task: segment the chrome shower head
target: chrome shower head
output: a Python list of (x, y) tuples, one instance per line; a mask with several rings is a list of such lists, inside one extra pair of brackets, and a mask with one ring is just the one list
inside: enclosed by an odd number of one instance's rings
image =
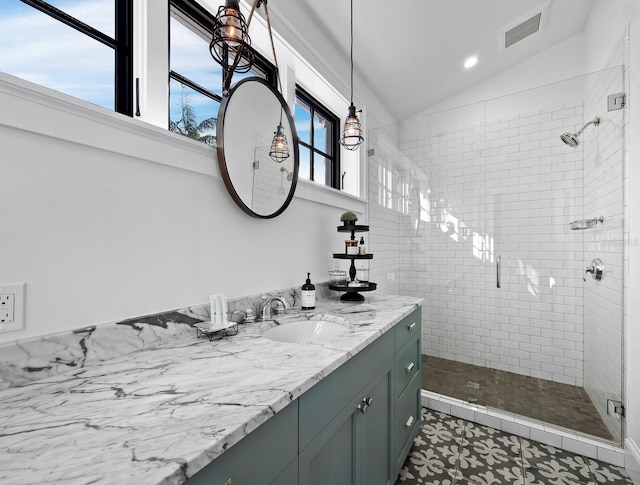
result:
[(572, 134), (568, 132), (563, 133), (560, 138), (566, 144), (571, 147), (577, 147), (579, 144), (579, 137), (587, 126), (592, 125), (590, 124), (598, 125), (600, 121), (600, 117), (596, 117), (587, 123), (577, 132)]
[(285, 167), (281, 167), (280, 170), (282, 172), (286, 172), (287, 174), (286, 178), (288, 182), (293, 180), (293, 173), (288, 171)]
[(566, 132), (565, 133), (561, 135), (561, 140), (566, 144), (571, 147), (577, 147), (579, 144), (578, 133), (573, 134)]

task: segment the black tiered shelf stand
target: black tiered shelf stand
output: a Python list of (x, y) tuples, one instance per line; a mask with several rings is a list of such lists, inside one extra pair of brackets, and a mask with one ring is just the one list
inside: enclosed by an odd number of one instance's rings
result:
[[(364, 301), (364, 296), (359, 293), (376, 290), (377, 284), (369, 281), (366, 286), (348, 286), (348, 284), (338, 285), (330, 284), (329, 289), (345, 293), (340, 297), (341, 301), (359, 302)], [(356, 278), (355, 260), (373, 259), (373, 254), (368, 253), (363, 255), (357, 254), (352, 255), (344, 253), (333, 253), (333, 259), (344, 259), (351, 260), (349, 272), (349, 280), (353, 282)], [(345, 225), (336, 227), (338, 232), (346, 232), (351, 233), (351, 240), (355, 239), (355, 232), (369, 232), (369, 225), (353, 225)]]

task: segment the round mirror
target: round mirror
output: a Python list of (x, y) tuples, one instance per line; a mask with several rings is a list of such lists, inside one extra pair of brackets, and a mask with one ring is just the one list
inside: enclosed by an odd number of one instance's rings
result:
[[(298, 141), (294, 123), (289, 109), (281, 94), (261, 78), (251, 77), (239, 81), (223, 99), (219, 110), (217, 129), (217, 154), (222, 177), (231, 196), (240, 207), (251, 216), (262, 218), (272, 218), (282, 213), (289, 204), (295, 191), (298, 175)], [(282, 134), (286, 137), (288, 152), (281, 146)]]

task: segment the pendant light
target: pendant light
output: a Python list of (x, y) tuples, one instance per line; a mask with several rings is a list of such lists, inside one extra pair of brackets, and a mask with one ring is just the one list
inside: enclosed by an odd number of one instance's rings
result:
[[(245, 73), (251, 69), (254, 59), (248, 30), (256, 8), (264, 4), (268, 29), (276, 70), (279, 88), (282, 94), (282, 86), (268, 9), (267, 0), (254, 0), (247, 22), (239, 9), (239, 0), (225, 0), (225, 6), (220, 6), (216, 16), (212, 39), (210, 46), (210, 52), (212, 56), (226, 71), (223, 82), (223, 92), (228, 92), (234, 72)], [(276, 163), (281, 163), (289, 157), (289, 148), (282, 120), (282, 110), (281, 108), (280, 119), (270, 147), (269, 155)]]
[(350, 28), (351, 40), (350, 45), (351, 49), (350, 56), (351, 80), (351, 101), (343, 129), (340, 144), (347, 149), (352, 151), (357, 149), (364, 140), (361, 127), (360, 121), (357, 114), (356, 108), (353, 103), (353, 0), (351, 0), (351, 24)]
[[(281, 107), (280, 116), (280, 121), (274, 134), (269, 153), (270, 158), (277, 163), (281, 163), (289, 158), (289, 149), (288, 144), (282, 120), (283, 111)], [(267, 24), (275, 65), (279, 89), (282, 95), (282, 86), (279, 68), (272, 32), (267, 0), (260, 0), (264, 5)]]
[(288, 142), (284, 131), (284, 127), (281, 120), (280, 121), (271, 144), (269, 155), (271, 159), (278, 163), (281, 163), (286, 160), (289, 156), (289, 151)]
[[(224, 6), (220, 6), (216, 15), (212, 39), (209, 48), (213, 58), (226, 69), (230, 68), (231, 72), (245, 73), (249, 71), (253, 63), (253, 55), (251, 49), (251, 40), (248, 33), (248, 24), (239, 8), (239, 0), (226, 0)], [(255, 3), (250, 15), (249, 24), (255, 8)]]

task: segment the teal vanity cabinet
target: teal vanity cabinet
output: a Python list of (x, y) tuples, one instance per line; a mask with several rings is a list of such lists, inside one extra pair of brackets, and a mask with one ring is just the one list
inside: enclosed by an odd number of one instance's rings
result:
[(409, 451), (419, 426), (420, 416), (420, 356), (421, 312), (419, 308), (323, 379), (288, 406), (227, 451), (188, 481), (188, 485), (393, 485)]
[(393, 484), (395, 480), (391, 459), (391, 453), (393, 449), (391, 423), (393, 404), (392, 394), (393, 376), (393, 332), (387, 332), (352, 359), (336, 370), (299, 398), (299, 484), (312, 485), (361, 485), (378, 485)]
[(421, 311), (419, 307), (389, 331), (299, 398), (299, 485), (329, 484), (370, 485), (394, 484), (419, 428), (421, 401), (420, 389), (421, 381)]
[[(297, 484), (297, 465), (298, 443), (297, 439), (298, 423), (298, 401), (294, 401), (277, 414), (272, 417), (197, 473), (186, 482), (189, 485), (254, 485), (263, 484), (292, 485)], [(294, 482), (286, 477), (295, 469)]]
[(394, 386), (394, 476), (397, 476), (408, 454), (418, 430), (421, 417), (421, 309), (419, 308), (395, 326), (394, 331), (395, 335)]

